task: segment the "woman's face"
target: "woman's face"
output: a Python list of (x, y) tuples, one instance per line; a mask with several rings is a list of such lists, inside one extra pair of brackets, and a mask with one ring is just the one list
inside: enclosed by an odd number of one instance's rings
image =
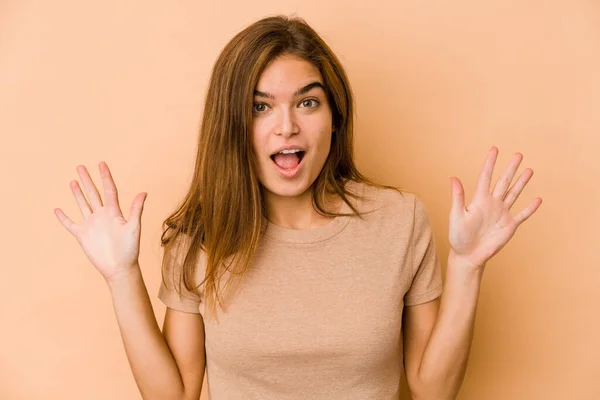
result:
[[(332, 128), (332, 113), (325, 94), (322, 77), (318, 69), (311, 63), (292, 55), (284, 55), (275, 59), (264, 69), (255, 89), (253, 104), (253, 135), (252, 140), (257, 162), (258, 177), (265, 190), (267, 195), (273, 194), (277, 196), (298, 196), (308, 190), (320, 172), (330, 151)], [(284, 146), (298, 147), (304, 153), (272, 156)], [(276, 161), (283, 166), (278, 168)]]

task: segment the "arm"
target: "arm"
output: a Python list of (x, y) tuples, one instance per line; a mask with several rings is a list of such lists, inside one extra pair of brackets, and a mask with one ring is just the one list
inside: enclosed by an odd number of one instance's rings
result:
[[(531, 216), (541, 205), (542, 199), (538, 197), (525, 209), (513, 216), (509, 211), (533, 174), (533, 170), (527, 168), (515, 183), (509, 187), (522, 159), (522, 153), (516, 153), (490, 194), (491, 179), (498, 152), (495, 146), (490, 149), (479, 177), (476, 193), (471, 203), (465, 206), (464, 189), (459, 179), (451, 177), (452, 204), (449, 220), (449, 241), (451, 249), (448, 261), (447, 274), (438, 316), (429, 336), (427, 330), (413, 327), (431, 326), (430, 309), (423, 307), (409, 311), (407, 332), (414, 337), (410, 339), (419, 343), (426, 341), (422, 356), (418, 353), (422, 347), (414, 346), (407, 351), (416, 353), (408, 356), (413, 360), (411, 389), (415, 388), (414, 393), (415, 399), (454, 399), (464, 378), (473, 335), (475, 317), (482, 277), (487, 261), (500, 251), (513, 236), (519, 226)], [(421, 359), (417, 369), (415, 359)]]
[(420, 392), (418, 371), (422, 360), (424, 351), (436, 321), (440, 304), (440, 299), (439, 297), (431, 301), (417, 305), (404, 307), (402, 324), (403, 338), (404, 367), (408, 385), (413, 399), (420, 399), (419, 392)]
[(183, 398), (197, 400), (201, 394), (203, 381), (205, 373), (205, 349), (204, 324), (202, 315), (198, 313), (191, 313), (179, 311), (167, 307), (163, 327), (163, 334), (179, 369), (185, 389)]
[(141, 273), (139, 265), (128, 273), (114, 278), (109, 283), (115, 312), (127, 356), (137, 385), (144, 399), (169, 399), (178, 400), (199, 398), (204, 374), (204, 328), (201, 316), (174, 311), (167, 309), (164, 325), (164, 337), (159, 329)]
[(405, 309), (404, 333), (406, 376), (414, 400), (426, 399), (455, 399), (464, 378), (473, 335), (475, 315), (482, 275), (481, 270), (460, 265), (451, 252), (448, 263), (446, 279), (441, 299)]

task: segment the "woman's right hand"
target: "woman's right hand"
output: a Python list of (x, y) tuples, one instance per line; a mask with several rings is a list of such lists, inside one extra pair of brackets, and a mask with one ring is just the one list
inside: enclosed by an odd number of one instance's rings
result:
[(138, 261), (140, 247), (141, 225), (141, 216), (147, 193), (140, 193), (133, 200), (130, 211), (129, 221), (125, 221), (119, 205), (117, 189), (109, 169), (105, 162), (101, 162), (99, 168), (104, 190), (105, 205), (85, 166), (81, 165), (76, 168), (81, 179), (87, 195), (87, 201), (76, 180), (69, 183), (84, 219), (83, 223), (79, 225), (74, 224), (63, 212), (59, 207), (53, 210), (61, 223), (77, 240), (87, 257), (108, 283), (122, 273), (139, 266)]

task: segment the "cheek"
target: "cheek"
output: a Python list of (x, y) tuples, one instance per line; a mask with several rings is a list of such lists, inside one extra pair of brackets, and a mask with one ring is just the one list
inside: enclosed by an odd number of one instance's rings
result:
[(266, 141), (267, 135), (265, 135), (264, 130), (259, 124), (255, 123), (253, 126), (251, 136), (252, 146), (258, 157), (265, 151), (266, 145)]
[(328, 153), (331, 147), (332, 133), (330, 132), (326, 129), (321, 135), (319, 139), (319, 146), (322, 151)]

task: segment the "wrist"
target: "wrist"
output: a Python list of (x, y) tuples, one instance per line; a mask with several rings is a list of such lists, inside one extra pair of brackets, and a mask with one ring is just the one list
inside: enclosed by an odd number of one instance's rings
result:
[(105, 280), (111, 291), (121, 286), (130, 284), (133, 281), (141, 277), (141, 270), (139, 265), (140, 264), (136, 263), (126, 267), (120, 268), (118, 272), (116, 272)]
[(456, 253), (452, 250), (450, 250), (448, 258), (448, 269), (455, 269), (475, 274), (482, 274), (485, 268), (486, 263), (475, 263), (464, 257)]

